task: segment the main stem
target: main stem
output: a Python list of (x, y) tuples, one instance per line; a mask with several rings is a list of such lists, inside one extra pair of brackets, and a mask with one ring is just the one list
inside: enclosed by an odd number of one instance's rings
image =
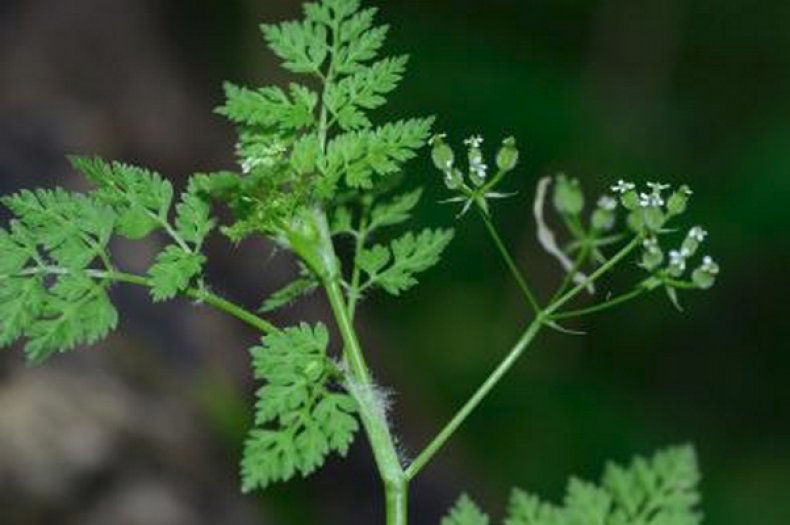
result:
[(344, 353), (350, 376), (348, 387), (358, 404), (360, 416), (370, 444), (385, 491), (386, 517), (386, 525), (407, 525), (408, 481), (399, 460), (393, 437), (390, 431), (385, 410), (370, 374), (343, 294), (337, 260), (325, 216), (324, 211), (316, 211), (316, 219), (321, 240), (320, 255), (326, 273), (323, 277), (323, 284), (345, 346)]

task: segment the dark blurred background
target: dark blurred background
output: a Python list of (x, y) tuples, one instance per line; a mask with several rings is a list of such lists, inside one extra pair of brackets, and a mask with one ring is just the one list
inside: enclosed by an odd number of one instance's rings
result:
[[(508, 489), (515, 484), (557, 499), (569, 474), (595, 478), (608, 458), (620, 460), (670, 444), (694, 442), (702, 463), (705, 521), (715, 525), (790, 524), (790, 423), (786, 309), (790, 176), (790, 2), (743, 0), (634, 2), (630, 0), (390, 0), (380, 2), (383, 20), (393, 25), (389, 51), (412, 53), (410, 75), (382, 116), (436, 114), (439, 127), (457, 140), (478, 131), (492, 142), (513, 133), (526, 151), (520, 171), (508, 183), (520, 195), (497, 206), (497, 221), (538, 289), (546, 295), (559, 277), (554, 263), (536, 249), (529, 203), (537, 177), (565, 169), (597, 193), (616, 178), (688, 183), (696, 190), (690, 220), (709, 227), (709, 248), (724, 269), (711, 293), (683, 295), (680, 315), (661, 294), (577, 325), (587, 337), (545, 334), (412, 488), (413, 523), (432, 525), (464, 489), (497, 514), (505, 505)], [(231, 320), (182, 301), (151, 308), (143, 290), (119, 288), (115, 296), (123, 315), (122, 329), (96, 349), (70, 353), (41, 368), (27, 368), (18, 351), (0, 356), (0, 524), (380, 524), (380, 490), (364, 439), (358, 439), (348, 462), (334, 461), (307, 481), (294, 481), (251, 499), (238, 495), (236, 467), (253, 391), (245, 351), (256, 335)], [(255, 85), (288, 81), (258, 37), (257, 23), (298, 16), (297, 0), (1, 0), (0, 5), (0, 192), (38, 185), (84, 186), (67, 168), (65, 153), (93, 153), (157, 168), (181, 185), (193, 171), (232, 167), (233, 129), (210, 111), (220, 103), (223, 79)], [(380, 381), (392, 388), (393, 416), (405, 455), (416, 453), (494, 366), (525, 324), (526, 309), (479, 224), (466, 218), (458, 223), (459, 235), (439, 269), (426, 274), (421, 287), (398, 300), (375, 296), (365, 304), (360, 328)], [(250, 307), (293, 275), (292, 262), (251, 241), (236, 249), (220, 238), (211, 243), (211, 278), (217, 289)], [(454, 209), (433, 204), (445, 195), (425, 157), (410, 166), (408, 183), (428, 186), (420, 221), (451, 225)], [(325, 316), (325, 303), (319, 296), (277, 315), (279, 323)], [(155, 238), (145, 245), (117, 246), (127, 267), (140, 269), (158, 246)], [(606, 289), (629, 284), (613, 279)]]

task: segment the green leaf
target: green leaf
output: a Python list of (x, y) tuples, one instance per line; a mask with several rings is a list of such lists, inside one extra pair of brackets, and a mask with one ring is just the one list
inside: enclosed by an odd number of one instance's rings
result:
[(504, 522), (504, 525), (567, 525), (563, 520), (562, 513), (560, 509), (552, 505), (541, 502), (539, 498), (533, 495), (527, 493), (519, 489), (514, 489), (511, 494), (508, 509), (508, 515)]
[(371, 276), (377, 276), (382, 269), (390, 262), (392, 256), (389, 248), (382, 245), (375, 245), (372, 248), (361, 250), (356, 259), (357, 266)]
[(306, 20), (301, 22), (292, 21), (274, 25), (263, 25), (261, 28), (265, 39), (274, 53), (284, 60), (283, 66), (290, 71), (297, 73), (308, 73), (319, 74), (330, 50), (327, 44), (327, 30), (325, 26)]
[(373, 187), (373, 175), (390, 175), (399, 171), (404, 163), (414, 158), (418, 149), (424, 145), (430, 133), (430, 129), (433, 123), (434, 118), (404, 120), (387, 124), (375, 130), (346, 133), (335, 137), (329, 144), (323, 171), (328, 179), (324, 183), (331, 191), (339, 178), (344, 174), (346, 183), (351, 188), (369, 189)]
[(225, 105), (217, 109), (218, 113), (228, 118), (235, 123), (250, 126), (258, 126), (283, 131), (294, 131), (310, 127), (315, 123), (315, 109), (318, 102), (318, 97), (316, 93), (305, 87), (294, 83), (290, 84), (290, 94), (277, 87), (267, 87), (255, 90), (236, 86), (230, 83), (225, 83), (225, 89), (226, 101)]
[[(411, 232), (391, 242), (389, 249), (379, 244), (361, 253), (357, 263), (369, 276), (367, 287), (374, 285), (382, 288), (389, 293), (396, 296), (417, 284), (416, 274), (425, 271), (439, 262), (441, 254), (453, 238), (453, 230), (434, 230), (426, 229), (416, 236)], [(384, 269), (391, 259), (393, 263)]]
[(477, 505), (464, 493), (451, 511), (449, 515), (442, 519), (441, 525), (489, 525), (489, 517), (481, 511)]
[(536, 497), (515, 489), (511, 498), (505, 525), (694, 525), (701, 523), (701, 516), (697, 509), (699, 498), (697, 490), (699, 479), (695, 455), (691, 447), (676, 447), (657, 453), (650, 460), (636, 457), (628, 468), (612, 464), (607, 466), (600, 486), (573, 478), (568, 485), (563, 507), (558, 507), (542, 502)]
[(0, 347), (9, 346), (24, 335), (26, 331), (39, 317), (47, 299), (47, 295), (43, 280), (39, 275), (29, 277), (7, 277), (0, 280)]
[(371, 212), (371, 221), (368, 229), (372, 231), (379, 228), (400, 224), (410, 219), (412, 211), (420, 201), (423, 189), (419, 188), (415, 190), (398, 196), (388, 202), (379, 204), (374, 207)]
[(189, 252), (176, 245), (170, 245), (157, 257), (156, 262), (149, 270), (152, 285), (151, 294), (154, 301), (159, 302), (171, 299), (180, 292), (185, 291), (196, 277), (200, 275), (206, 259), (202, 254)]
[[(512, 492), (504, 525), (700, 525), (701, 515), (697, 509), (700, 499), (696, 488), (700, 480), (695, 454), (691, 447), (685, 446), (667, 449), (654, 455), (650, 460), (636, 457), (628, 468), (612, 464), (607, 466), (601, 483), (597, 485), (573, 478), (568, 485), (563, 506), (556, 506), (542, 501), (537, 497), (518, 489)], [(451, 514), (442, 521), (442, 525), (485, 524), (487, 518), (468, 497), (463, 496)]]
[(368, 8), (355, 14), (340, 25), (339, 40), (342, 44), (337, 55), (335, 66), (339, 74), (349, 74), (358, 71), (364, 63), (375, 59), (384, 43), (390, 26), (384, 25), (373, 28), (373, 23), (377, 12), (377, 8)]
[(116, 233), (131, 239), (141, 239), (160, 227), (166, 222), (173, 196), (173, 186), (158, 174), (142, 168), (116, 162), (109, 163), (98, 157), (89, 157), (71, 156), (70, 160), (74, 168), (82, 173), (99, 187), (96, 196), (100, 201), (112, 207), (118, 215)]
[(208, 235), (216, 227), (216, 222), (211, 217), (211, 206), (201, 195), (196, 179), (192, 178), (187, 190), (181, 197), (181, 201), (176, 207), (176, 230), (183, 240), (194, 245), (199, 251)]
[(611, 498), (606, 491), (597, 487), (593, 484), (582, 481), (576, 478), (572, 478), (569, 483), (565, 500), (566, 514), (566, 524), (571, 525), (607, 525), (612, 503)]
[(404, 74), (408, 60), (408, 56), (401, 56), (381, 60), (368, 67), (361, 68), (355, 73), (330, 86), (327, 95), (327, 105), (331, 113), (336, 117), (341, 128), (347, 131), (370, 127), (370, 122), (362, 110), (370, 110), (380, 107), (386, 103), (385, 95), (396, 89)]
[(118, 315), (108, 296), (104, 287), (85, 275), (62, 275), (43, 298), (40, 289), (33, 293), (38, 294), (37, 301), (43, 299), (37, 312), (38, 316), (25, 330), (25, 336), (29, 339), (24, 351), (32, 362), (41, 362), (55, 353), (70, 350), (80, 344), (92, 344), (102, 339), (118, 325)]
[(311, 272), (303, 272), (301, 276), (268, 297), (259, 310), (262, 313), (268, 313), (291, 304), (300, 298), (313, 292), (319, 285), (317, 278)]
[[(104, 254), (114, 228), (116, 217), (111, 209), (82, 194), (72, 193), (58, 188), (53, 190), (22, 191), (16, 194), (2, 198), (2, 203), (18, 217), (19, 224), (24, 226), (25, 234), (32, 245), (41, 245), (58, 264), (70, 268), (85, 268), (97, 257)], [(10, 250), (9, 266), (13, 266), (12, 261), (18, 262), (23, 253), (18, 249)], [(13, 242), (7, 235), (4, 240), (7, 245)], [(28, 256), (36, 252), (27, 250)]]
[(298, 473), (306, 477), (322, 465), (333, 450), (345, 456), (359, 426), (355, 417), (356, 403), (352, 397), (336, 390), (337, 370), (326, 353), (330, 335), (322, 324), (311, 327), (304, 323), (264, 337), (262, 346), (252, 349), (254, 377), (267, 383), (257, 393), (255, 421), (256, 426), (250, 433), (246, 442), (242, 464), (243, 491), (249, 492), (257, 488), (265, 488), (274, 482), (289, 480)]

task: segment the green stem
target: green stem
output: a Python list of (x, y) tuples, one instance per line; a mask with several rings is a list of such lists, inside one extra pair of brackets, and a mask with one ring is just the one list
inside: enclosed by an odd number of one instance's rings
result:
[(627, 293), (608, 300), (602, 303), (585, 308), (558, 313), (551, 316), (551, 320), (559, 320), (584, 316), (602, 311), (624, 303), (634, 299), (640, 296), (648, 290), (644, 288), (638, 288)]
[(479, 210), (484, 223), (494, 243), (509, 269), (513, 277), (516, 281), (523, 295), (530, 306), (537, 315), (541, 313), (541, 308), (535, 296), (527, 284), (522, 274), (515, 261), (506, 247), (491, 219), (490, 216), (483, 211)]
[(574, 298), (592, 283), (609, 271), (631, 253), (635, 249), (638, 247), (642, 239), (642, 236), (637, 236), (596, 270), (570, 290), (555, 301), (544, 311), (549, 316), (560, 309), (563, 306)]
[[(189, 288), (183, 292), (187, 297), (210, 305), (246, 323), (264, 333), (270, 333), (280, 331), (277, 327), (247, 310), (241, 306), (201, 288)], [(152, 283), (149, 277), (117, 271), (90, 270), (84, 270), (84, 273), (94, 279), (106, 279), (118, 282), (147, 287), (153, 287)], [(12, 277), (21, 277), (39, 274), (58, 275), (67, 275), (73, 273), (71, 269), (54, 266), (42, 266), (22, 271), (14, 276), (8, 275), (0, 275), (0, 280)]]
[(503, 377), (513, 366), (539, 332), (544, 322), (543, 316), (539, 315), (528, 327), (504, 359), (470, 398), (440, 432), (426, 447), (409, 466), (406, 470), (406, 475), (409, 480), (413, 479), (437, 453)]
[(416, 458), (405, 471), (407, 479), (412, 480), (438, 452), (512, 367), (538, 334), (543, 325), (551, 320), (551, 314), (576, 296), (590, 284), (602, 276), (631, 253), (640, 243), (642, 237), (636, 237), (597, 270), (564, 295), (541, 312), (537, 316), (527, 328), (505, 358), (487, 378), (472, 396), (453, 417), (450, 421)]
[(407, 501), (408, 481), (399, 460), (394, 440), (389, 427), (385, 408), (368, 369), (361, 346), (357, 337), (340, 282), (341, 278), (325, 214), (321, 211), (315, 214), (321, 240), (319, 256), (325, 271), (323, 282), (329, 302), (344, 344), (344, 355), (349, 371), (348, 389), (358, 403), (359, 413), (369, 441), (385, 491), (387, 525), (407, 525)]
[(590, 249), (589, 245), (586, 240), (575, 260), (571, 269), (566, 273), (560, 286), (554, 294), (550, 302), (554, 301), (560, 297), (565, 293), (573, 282), (575, 277), (585, 263), (589, 255)]
[(356, 308), (359, 301), (361, 293), (360, 286), (361, 270), (356, 261), (364, 248), (368, 233), (368, 206), (364, 206), (363, 208), (358, 231), (356, 237), (353, 268), (348, 297), (348, 314), (352, 322), (355, 316)]
[[(246, 323), (264, 333), (278, 332), (279, 328), (242, 307), (205, 289), (197, 288), (189, 288), (183, 292), (188, 297), (204, 303), (214, 307)], [(119, 272), (113, 272), (108, 276), (113, 280), (150, 287), (152, 284), (148, 278), (136, 275)]]

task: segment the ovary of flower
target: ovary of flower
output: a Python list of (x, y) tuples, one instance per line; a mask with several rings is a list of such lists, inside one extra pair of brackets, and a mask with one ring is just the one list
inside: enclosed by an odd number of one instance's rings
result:
[(688, 235), (690, 239), (700, 243), (704, 241), (708, 234), (708, 232), (701, 227), (695, 226), (690, 230)]
[(610, 188), (614, 193), (624, 194), (635, 189), (635, 184), (620, 179), (615, 185)]
[(657, 193), (645, 194), (647, 193), (639, 193), (639, 203), (641, 207), (655, 207), (657, 208), (663, 206), (665, 203), (662, 197)]
[(608, 195), (604, 195), (600, 197), (597, 203), (598, 207), (606, 211), (612, 211), (616, 209), (617, 205), (617, 200), (612, 197)]
[(475, 135), (468, 138), (463, 143), (471, 148), (478, 149), (482, 144), (485, 140), (479, 135)]

